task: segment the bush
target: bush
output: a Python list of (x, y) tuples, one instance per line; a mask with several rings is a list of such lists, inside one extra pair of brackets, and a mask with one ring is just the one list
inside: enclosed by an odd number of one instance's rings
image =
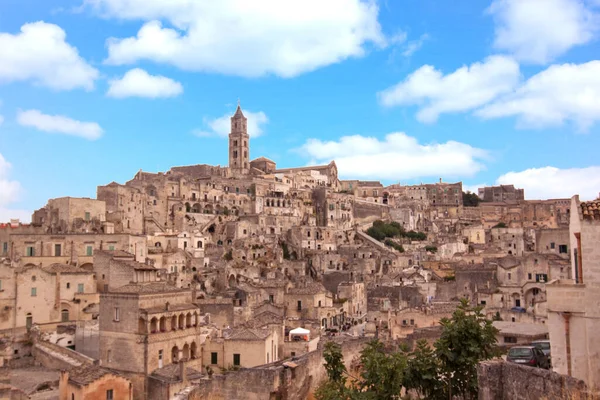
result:
[(391, 247), (400, 252), (404, 252), (404, 249), (402, 245), (397, 243), (390, 239), (386, 239), (384, 243), (386, 246)]
[(421, 241), (427, 239), (427, 235), (422, 232), (417, 232), (412, 230), (407, 233), (402, 226), (397, 222), (386, 223), (380, 220), (376, 220), (371, 227), (367, 229), (366, 233), (373, 238), (379, 241), (383, 241), (387, 238), (402, 237), (408, 238), (411, 240), (416, 240)]
[(507, 225), (503, 222), (501, 222), (492, 227), (492, 229), (495, 228), (507, 228)]
[(427, 252), (436, 253), (438, 249), (437, 248), (436, 246), (426, 246), (425, 249)]
[(226, 261), (230, 261), (233, 260), (232, 249), (229, 250), (229, 251), (225, 253), (223, 257)]

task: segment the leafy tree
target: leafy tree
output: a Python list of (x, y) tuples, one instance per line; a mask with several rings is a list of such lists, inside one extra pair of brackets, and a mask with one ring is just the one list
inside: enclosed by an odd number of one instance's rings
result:
[(343, 357), (340, 345), (331, 341), (325, 344), (323, 354), (325, 361), (324, 365), (328, 376), (328, 380), (322, 383), (316, 390), (314, 394), (315, 399), (320, 400), (335, 400), (348, 398), (349, 391), (346, 387), (346, 375), (347, 371), (343, 361)]
[(368, 343), (361, 353), (360, 359), (362, 366), (361, 379), (358, 385), (358, 389), (361, 395), (355, 398), (374, 400), (384, 400), (399, 399), (403, 384), (404, 374), (407, 367), (407, 356), (402, 352), (394, 352), (390, 354), (384, 347), (383, 343), (377, 340), (373, 340)]
[(463, 206), (468, 207), (477, 207), (481, 200), (478, 195), (469, 191), (465, 192), (464, 191), (462, 195), (463, 197)]
[(402, 245), (397, 243), (390, 239), (386, 239), (384, 242), (384, 243), (386, 246), (391, 247), (400, 252), (404, 252), (405, 251)]
[(471, 307), (466, 299), (462, 299), (461, 303), (450, 318), (443, 318), (440, 322), (443, 328), (440, 339), (435, 342), (435, 353), (442, 366), (442, 376), (449, 398), (454, 395), (461, 395), (464, 400), (477, 398), (478, 391), (476, 366), (480, 362), (494, 357), (500, 354), (496, 345), (496, 338), (497, 330), (482, 312), (482, 306)]
[(428, 252), (436, 253), (438, 249), (436, 246), (426, 246), (425, 249)]
[(434, 351), (428, 344), (426, 340), (422, 339), (417, 342), (415, 350), (410, 355), (406, 372), (404, 379), (404, 385), (408, 390), (413, 389), (422, 397), (426, 399), (446, 399), (443, 385), (439, 378), (442, 370), (442, 366)]
[(492, 227), (493, 228), (505, 228), (508, 226), (503, 222), (501, 222)]
[(232, 249), (231, 249), (223, 255), (223, 257), (226, 261), (230, 261), (234, 259), (233, 258)]

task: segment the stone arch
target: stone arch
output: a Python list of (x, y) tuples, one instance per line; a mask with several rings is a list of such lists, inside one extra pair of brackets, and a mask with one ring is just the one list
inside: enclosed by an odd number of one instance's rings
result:
[(80, 268), (87, 271), (93, 271), (93, 263), (85, 263), (81, 265)]
[(155, 248), (160, 248), (162, 247), (161, 242), (155, 242), (154, 245)]
[(228, 279), (229, 287), (235, 287), (237, 282), (236, 283), (236, 278), (234, 274), (231, 274)]
[(165, 332), (166, 330), (166, 317), (164, 316), (162, 316), (159, 321), (159, 328), (161, 332)]
[(172, 363), (175, 363), (179, 361), (179, 349), (175, 344), (171, 350), (172, 359)]
[(198, 320), (199, 316), (197, 312), (194, 312), (193, 314), (194, 326), (197, 327), (198, 325)]
[(198, 240), (197, 243), (197, 248), (203, 248), (203, 244), (201, 240)]
[(150, 329), (151, 333), (156, 333), (158, 329), (158, 321), (156, 317), (153, 317), (150, 322)]
[(185, 204), (185, 208), (186, 212), (189, 212), (187, 213), (191, 212), (191, 206), (189, 202), (186, 202)]
[(185, 343), (182, 350), (182, 360), (189, 360), (190, 356), (190, 348), (188, 344), (186, 343)]
[(186, 327), (188, 327), (188, 328), (192, 326), (192, 314), (188, 312), (186, 315)]
[(179, 329), (184, 329), (185, 325), (184, 316), (183, 314), (180, 314), (178, 318), (178, 322)]
[(177, 315), (173, 315), (171, 318), (171, 330), (176, 330), (177, 328)]
[(190, 348), (190, 355), (191, 359), (196, 359), (197, 357), (197, 347), (196, 342), (192, 342)]
[(64, 308), (62, 309), (61, 310), (61, 322), (66, 322), (70, 321), (69, 309), (68, 308)]

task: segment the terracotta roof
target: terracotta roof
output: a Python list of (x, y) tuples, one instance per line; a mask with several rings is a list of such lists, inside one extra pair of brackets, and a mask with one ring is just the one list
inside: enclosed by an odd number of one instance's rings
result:
[(266, 339), (270, 335), (271, 331), (266, 329), (239, 328), (233, 328), (230, 332), (226, 339), (231, 340), (239, 340), (258, 341), (262, 341)]
[(74, 383), (79, 386), (84, 386), (89, 384), (101, 378), (106, 375), (121, 376), (113, 372), (104, 368), (94, 365), (86, 365), (79, 368), (72, 370), (69, 374), (69, 382)]
[[(154, 370), (151, 375), (157, 376), (159, 377), (171, 379), (180, 379), (180, 367), (178, 363), (173, 363), (158, 369)], [(197, 379), (201, 378), (202, 374), (197, 370), (191, 367), (186, 367), (186, 374), (188, 379)]]
[(600, 199), (597, 200), (586, 202), (581, 203), (582, 214), (584, 219), (593, 220), (600, 220)]
[(276, 324), (283, 325), (283, 317), (269, 311), (266, 311), (259, 314), (254, 315), (253, 318), (246, 322), (245, 326), (249, 328), (260, 328), (272, 324)]
[(145, 294), (167, 292), (181, 292), (189, 290), (187, 289), (181, 289), (169, 284), (165, 282), (150, 282), (146, 283), (134, 283), (123, 286), (111, 291), (117, 293), (136, 293)]
[(75, 266), (64, 264), (56, 263), (48, 266), (43, 269), (51, 273), (74, 274), (93, 274), (92, 271), (85, 270)]
[(134, 258), (135, 256), (134, 254), (121, 250), (100, 250), (110, 254), (114, 257), (121, 257)]
[(328, 292), (325, 288), (321, 283), (315, 282), (310, 282), (303, 285), (297, 287), (291, 288), (288, 291), (289, 294), (315, 294)]

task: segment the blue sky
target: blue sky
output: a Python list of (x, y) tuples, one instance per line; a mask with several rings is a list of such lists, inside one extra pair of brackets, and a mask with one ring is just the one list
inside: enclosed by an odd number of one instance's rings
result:
[(600, 84), (599, 0), (380, 0), (276, 1), (200, 0), (0, 0), (0, 220), (17, 217), (27, 220), (32, 210), (42, 207), (48, 198), (64, 196), (94, 197), (97, 185), (129, 180), (138, 170), (165, 171), (176, 165), (227, 163), (227, 118), (240, 98), (251, 128), (251, 158), (267, 156), (284, 168), (336, 160), (342, 178), (379, 179), (388, 184), (462, 180), (468, 189), (484, 184), (511, 183), (525, 188), (526, 198), (595, 197), (600, 190), (599, 136)]

